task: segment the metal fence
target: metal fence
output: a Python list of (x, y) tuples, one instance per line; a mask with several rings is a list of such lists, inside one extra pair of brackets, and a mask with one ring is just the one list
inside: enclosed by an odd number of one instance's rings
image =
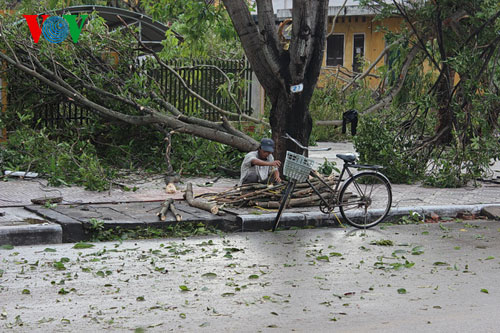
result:
[[(221, 91), (221, 86), (227, 82), (227, 76), (231, 79), (238, 78), (234, 84), (233, 95), (242, 112), (246, 114), (252, 114), (251, 102), (252, 71), (247, 61), (227, 60), (198, 61), (194, 60), (189, 62), (173, 61), (166, 63), (174, 69), (191, 89), (204, 98), (220, 108), (238, 113), (238, 109), (229, 97)], [(175, 74), (164, 68), (154, 68), (146, 71), (151, 78), (148, 84), (158, 84), (165, 99), (185, 114), (195, 116), (209, 120), (216, 121), (220, 119), (218, 113), (214, 108), (192, 96)], [(88, 108), (65, 100), (60, 102), (43, 105), (35, 109), (35, 122), (43, 126), (52, 127), (60, 127), (68, 124), (83, 125), (96, 118), (91, 117), (92, 111)]]
[[(221, 86), (227, 83), (227, 78), (231, 79), (238, 78), (233, 83), (233, 92), (236, 101), (243, 113), (248, 114), (252, 114), (251, 103), (251, 86), (252, 72), (247, 61), (223, 60), (214, 60), (210, 61), (192, 61), (188, 63), (177, 61), (173, 61), (167, 64), (175, 69), (189, 87), (204, 98), (220, 108), (237, 112), (234, 102), (225, 94), (221, 90)], [(157, 81), (161, 88), (167, 101), (168, 101), (184, 113), (188, 115), (198, 115), (203, 118), (215, 121), (218, 120), (218, 113), (214, 108), (192, 96), (182, 83), (172, 72), (165, 68), (152, 70), (151, 76)]]
[(76, 126), (87, 125), (92, 119), (96, 119), (91, 117), (92, 111), (87, 107), (79, 105), (71, 101), (63, 101), (58, 103), (46, 103), (34, 109), (34, 121), (37, 126), (41, 126), (53, 128), (58, 127), (62, 127), (70, 124)]

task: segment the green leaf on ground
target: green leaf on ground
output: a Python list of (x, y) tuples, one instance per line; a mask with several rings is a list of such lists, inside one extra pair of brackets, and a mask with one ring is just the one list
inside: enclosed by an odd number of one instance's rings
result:
[(9, 244), (3, 244), (5, 245), (1, 245), (0, 248), (1, 249), (7, 250), (11, 250), (15, 247), (13, 245)]
[(54, 262), (53, 266), (58, 270), (65, 270), (66, 268), (63, 262), (59, 261), (55, 261), (57, 262)]
[(52, 248), (46, 248), (45, 247), (44, 252), (56, 252), (56, 249)]
[(257, 279), (260, 277), (258, 275), (254, 274), (252, 275), (251, 275), (247, 278), (252, 279)]
[(191, 290), (186, 286), (184, 285), (180, 285), (179, 287), (181, 291), (186, 292)]
[(336, 252), (332, 252), (328, 255), (331, 257), (340, 257), (343, 255), (340, 253)]
[(485, 260), (492, 260), (496, 258), (492, 256), (488, 256)]
[(58, 294), (64, 295), (69, 293), (69, 291), (68, 291), (63, 288), (61, 288), (58, 292)]
[(407, 251), (405, 250), (400, 249), (395, 251), (392, 254), (393, 257), (397, 257), (399, 255), (403, 255), (407, 253)]
[(449, 266), (449, 264), (445, 262), (444, 262), (436, 261), (438, 262), (434, 262), (433, 265), (436, 266)]
[(202, 273), (202, 277), (203, 277), (207, 278), (212, 279), (218, 276), (216, 275), (218, 274), (211, 272), (203, 274)]
[(136, 301), (145, 301), (145, 297), (143, 296), (138, 296), (136, 299)]
[(398, 294), (406, 294), (407, 292), (408, 291), (404, 288), (400, 288), (397, 290)]
[(22, 292), (22, 294), (30, 294), (30, 290), (28, 289), (23, 289)]
[(323, 261), (329, 261), (329, 257), (325, 255), (321, 256), (317, 256), (316, 259), (316, 260)]
[(482, 290), (481, 288), (481, 292), (484, 293), (488, 294), (490, 292), (488, 290), (483, 288)]
[(424, 253), (423, 246), (417, 246), (413, 248), (411, 254), (414, 255), (420, 255)]
[(225, 251), (231, 253), (236, 252), (243, 251), (243, 249), (236, 248), (232, 247), (234, 248), (224, 248)]
[(439, 223), (439, 225), (440, 229), (444, 231), (449, 232), (449, 228), (442, 225), (442, 223)]
[(94, 247), (96, 245), (92, 244), (83, 242), (78, 242), (80, 243), (76, 243), (73, 247), (75, 249), (85, 249)]
[(387, 240), (381, 239), (383, 240), (379, 240), (370, 242), (370, 245), (387, 246), (392, 246), (394, 245), (393, 241), (389, 240)]

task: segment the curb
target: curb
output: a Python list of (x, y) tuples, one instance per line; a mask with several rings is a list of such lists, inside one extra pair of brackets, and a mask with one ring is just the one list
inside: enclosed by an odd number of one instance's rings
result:
[(6, 245), (6, 244), (18, 246), (19, 245), (28, 245), (51, 244), (62, 243), (63, 232), (60, 225), (51, 223), (44, 225), (28, 225), (4, 226), (0, 228), (0, 245)]
[[(422, 215), (430, 215), (434, 213), (440, 216), (447, 217), (455, 217), (460, 213), (480, 214), (485, 208), (494, 207), (500, 207), (498, 204), (480, 204), (476, 205), (453, 205), (431, 206), (415, 206), (391, 208), (391, 209), (385, 221), (393, 221), (404, 216), (408, 216), (412, 212), (416, 212)], [(339, 227), (339, 219), (342, 223), (346, 223), (340, 213), (324, 214), (320, 212), (307, 212), (303, 213), (283, 213), (280, 222), (280, 226), (285, 227), (305, 227), (309, 226), (320, 227), (330, 226)], [(237, 215), (236, 220), (241, 227), (241, 231), (253, 231), (268, 230), (272, 228), (276, 214), (262, 214), (261, 215), (247, 214)]]

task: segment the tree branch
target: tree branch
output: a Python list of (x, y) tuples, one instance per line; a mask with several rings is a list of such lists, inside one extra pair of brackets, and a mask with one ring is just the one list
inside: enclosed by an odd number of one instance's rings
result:
[(159, 56), (151, 49), (146, 46), (140, 39), (136, 34), (131, 31), (127, 23), (118, 15), (117, 16), (121, 21), (127, 28), (134, 37), (141, 45), (144, 49), (150, 53), (160, 65), (170, 71), (179, 81), (183, 86), (190, 94), (198, 99), (205, 104), (211, 107), (221, 114), (227, 116), (232, 117), (230, 116), (240, 117), (252, 122), (260, 124), (269, 126), (265, 121), (255, 118), (249, 116), (244, 114), (239, 114), (227, 111), (217, 106), (206, 99), (191, 89), (182, 77), (170, 66), (161, 60)]
[(374, 112), (379, 110), (391, 103), (394, 98), (401, 90), (403, 86), (409, 69), (411, 64), (420, 50), (417, 46), (414, 46), (409, 53), (406, 58), (401, 70), (400, 77), (397, 84), (395, 84), (387, 95), (383, 97), (380, 101), (361, 112), (361, 114), (366, 114)]

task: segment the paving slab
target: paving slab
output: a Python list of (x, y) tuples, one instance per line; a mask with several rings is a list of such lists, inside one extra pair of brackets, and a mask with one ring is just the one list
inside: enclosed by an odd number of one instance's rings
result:
[(489, 218), (495, 220), (500, 220), (500, 205), (498, 206), (494, 205), (496, 206), (492, 206), (484, 207), (481, 212), (481, 215), (487, 216)]

